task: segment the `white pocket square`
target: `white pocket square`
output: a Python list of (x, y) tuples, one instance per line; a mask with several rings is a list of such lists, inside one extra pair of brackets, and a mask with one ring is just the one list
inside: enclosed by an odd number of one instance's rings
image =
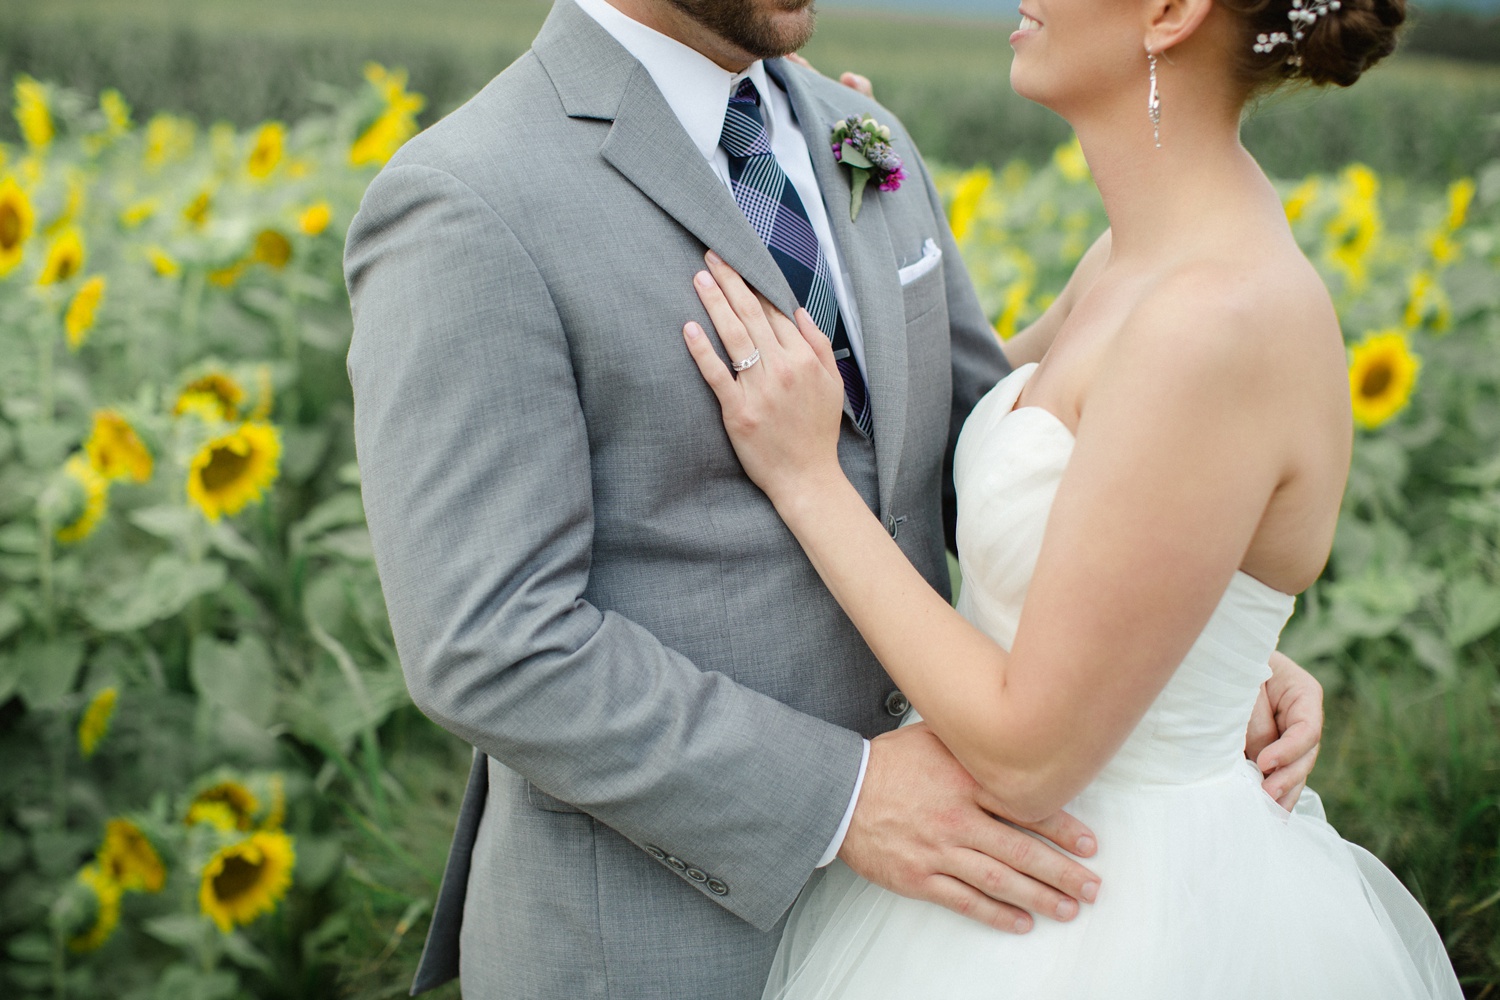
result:
[(900, 269), (898, 275), (900, 285), (904, 287), (931, 271), (938, 265), (942, 258), (942, 249), (930, 238), (924, 242), (922, 255), (920, 259)]

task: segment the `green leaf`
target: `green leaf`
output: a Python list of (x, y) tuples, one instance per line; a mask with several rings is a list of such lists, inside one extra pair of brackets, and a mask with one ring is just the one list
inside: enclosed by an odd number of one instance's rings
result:
[(1500, 587), (1473, 576), (1459, 579), (1448, 586), (1444, 602), (1446, 637), (1450, 648), (1458, 650), (1500, 628)]
[(221, 521), (208, 524), (208, 534), (209, 542), (215, 550), (226, 557), (259, 566), (263, 561), (260, 552), (226, 521)]
[(0, 530), (0, 551), (25, 555), (35, 555), (40, 547), (39, 533), (35, 527), (19, 524), (10, 524)]
[(159, 941), (168, 945), (190, 951), (196, 951), (213, 929), (205, 918), (196, 914), (173, 914), (146, 920), (142, 925), (147, 934)]
[(202, 971), (186, 964), (178, 964), (168, 968), (158, 982), (155, 995), (158, 1000), (228, 1000), (240, 991), (239, 978), (232, 972), (222, 970)]
[(199, 513), (183, 505), (162, 505), (142, 509), (131, 512), (128, 518), (130, 522), (153, 536), (168, 540), (176, 540), (184, 537), (195, 531), (201, 518)]
[(292, 527), (288, 537), (294, 551), (300, 549), (310, 540), (325, 532), (338, 528), (365, 524), (365, 517), (361, 496), (357, 491), (347, 490), (336, 494), (315, 507), (301, 520)]
[(7, 954), (16, 961), (32, 963), (50, 963), (53, 957), (53, 946), (48, 936), (37, 933), (29, 933), (16, 936), (9, 941), (7, 947)]
[(70, 636), (47, 641), (34, 640), (22, 644), (12, 653), (12, 657), (19, 662), (21, 674), (17, 687), (18, 692), (31, 710), (58, 708), (73, 689), (84, 660), (84, 645), (80, 638)]
[(26, 465), (34, 469), (49, 469), (59, 467), (78, 438), (77, 433), (64, 426), (39, 423), (27, 423), (20, 428), (19, 435), (22, 456)]
[(866, 169), (856, 169), (852, 171), (851, 188), (851, 221), (856, 221), (862, 206), (863, 195), (870, 178), (870, 171)]
[(841, 163), (852, 168), (867, 170), (872, 169), (873, 165), (869, 159), (855, 146), (851, 143), (846, 141), (841, 149)]
[(270, 974), (274, 971), (274, 967), (269, 957), (259, 950), (241, 933), (237, 931), (221, 938), (225, 955), (238, 966)]
[(229, 710), (262, 727), (269, 725), (274, 716), (276, 696), (275, 672), (272, 658), (263, 641), (256, 635), (245, 635), (235, 644), (220, 642), (207, 635), (198, 635), (192, 645), (190, 671), (194, 687), (205, 700)]
[(0, 601), (0, 641), (7, 639), (18, 630), (25, 622), (25, 615), (16, 604), (10, 601)]
[(142, 578), (121, 580), (110, 588), (97, 602), (85, 608), (85, 616), (95, 627), (108, 632), (127, 632), (136, 630), (179, 613), (196, 597), (216, 591), (228, 580), (225, 565), (216, 561), (189, 563), (169, 553), (155, 557)]
[(316, 551), (331, 554), (353, 562), (373, 562), (374, 557), (372, 543), (368, 529), (362, 526), (357, 526), (329, 533), (318, 539), (312, 548)]

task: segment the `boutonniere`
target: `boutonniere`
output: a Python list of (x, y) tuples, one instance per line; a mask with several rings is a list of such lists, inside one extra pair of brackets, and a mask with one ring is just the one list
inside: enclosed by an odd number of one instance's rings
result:
[(851, 169), (851, 221), (857, 220), (866, 186), (873, 180), (880, 190), (890, 192), (898, 190), (905, 177), (903, 162), (890, 145), (891, 130), (867, 114), (850, 116), (833, 125), (831, 143), (835, 159)]

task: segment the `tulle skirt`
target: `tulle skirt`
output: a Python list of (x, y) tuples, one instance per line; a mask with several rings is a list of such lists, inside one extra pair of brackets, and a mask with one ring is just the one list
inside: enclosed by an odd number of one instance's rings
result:
[(838, 861), (825, 870), (795, 905), (764, 994), (765, 999), (932, 1000), (1093, 1000), (1097, 998), (1363, 1000), (1382, 998), (1459, 1000), (1462, 995), (1441, 941), (1421, 906), (1375, 857), (1338, 837), (1311, 792), (1290, 816), (1265, 794), (1249, 762), (1217, 779), (1190, 785), (1141, 786), (1096, 782), (1068, 808), (1100, 836), (1100, 851), (1087, 864), (1103, 878), (1099, 899), (1068, 924), (1038, 918), (1031, 933), (1019, 937), (991, 930), (929, 903), (904, 898), (866, 882)]

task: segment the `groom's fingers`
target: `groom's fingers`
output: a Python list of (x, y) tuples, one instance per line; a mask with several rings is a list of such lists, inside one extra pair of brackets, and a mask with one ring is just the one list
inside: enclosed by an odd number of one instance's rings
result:
[(1033, 924), (1031, 917), (1024, 911), (997, 901), (961, 879), (937, 873), (927, 880), (924, 898), (969, 919), (980, 922), (1000, 931), (1022, 934), (1030, 930)]
[(1058, 921), (1072, 920), (1079, 912), (1078, 901), (1020, 872), (1006, 864), (999, 863), (988, 855), (974, 850), (962, 850), (951, 856), (947, 873), (971, 886), (1000, 903)]
[[(1033, 824), (1015, 824), (1037, 834), (1079, 857), (1091, 857), (1097, 849), (1096, 837), (1089, 828), (1068, 813), (1060, 811), (1040, 822)], [(988, 809), (994, 807), (998, 816), (999, 804), (993, 800), (986, 801), (986, 797), (980, 797), (980, 804)]]
[[(1020, 890), (1019, 897), (1004, 896), (1006, 901), (1053, 918), (1064, 898), (1091, 903), (1096, 899), (1100, 884), (1099, 877), (1046, 842), (1007, 824), (986, 817), (986, 821), (971, 833), (964, 846), (996, 862), (996, 868), (1005, 868), (1025, 879), (1019, 882), (1008, 880), (999, 887)], [(977, 888), (989, 891), (990, 886), (979, 884)]]

